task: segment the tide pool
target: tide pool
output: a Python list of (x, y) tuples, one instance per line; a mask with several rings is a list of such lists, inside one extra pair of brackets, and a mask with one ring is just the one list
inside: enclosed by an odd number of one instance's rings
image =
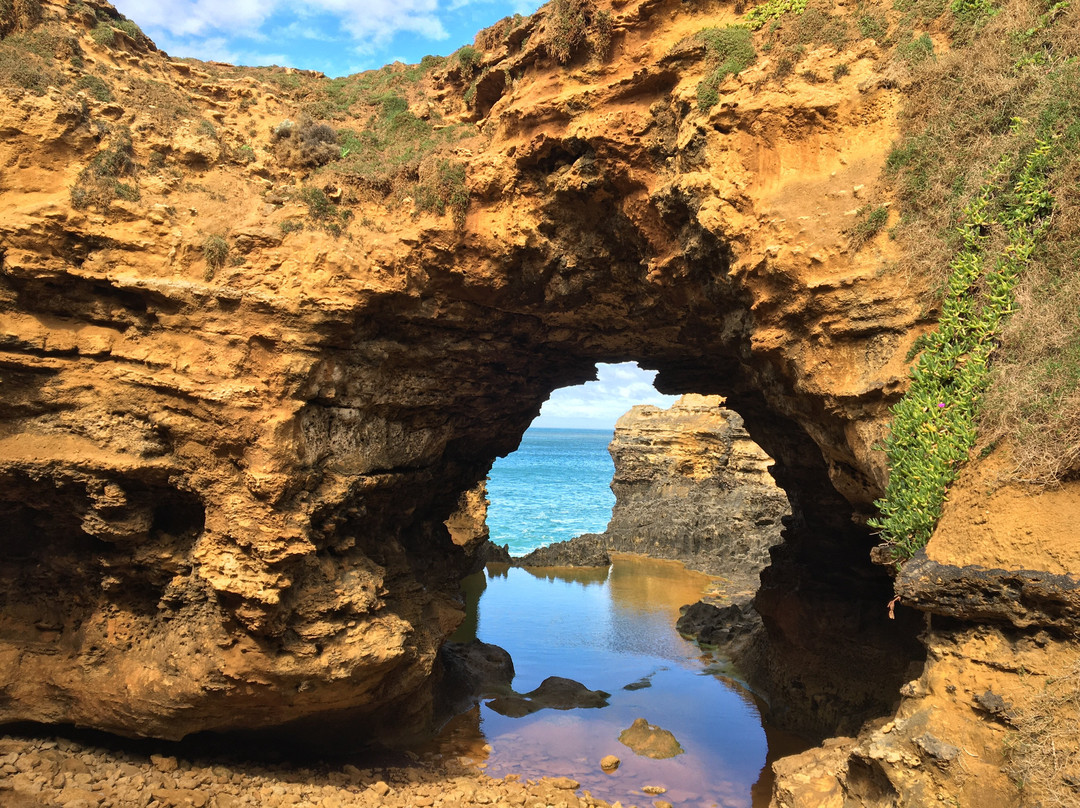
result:
[[(681, 607), (699, 600), (711, 580), (674, 562), (615, 555), (610, 569), (525, 569), (493, 565), (462, 583), (469, 614), (453, 641), (478, 639), (507, 649), (516, 665), (515, 691), (530, 692), (549, 676), (566, 677), (611, 694), (608, 707), (566, 710), (547, 709), (519, 718), (501, 715), (483, 704), (448, 724), (436, 745), (448, 754), (468, 754), (494, 776), (518, 773), (524, 778), (571, 777), (598, 798), (627, 805), (651, 805), (656, 798), (680, 807), (755, 808), (769, 804), (772, 758), (806, 748), (804, 741), (764, 726), (758, 704), (728, 663), (681, 637), (674, 628)], [(529, 429), (515, 453), (495, 463), (488, 478), (490, 538), (518, 557), (542, 545), (605, 529), (615, 500), (609, 488), (614, 468), (607, 449), (610, 431)], [(637, 755), (618, 738), (639, 717), (674, 734), (685, 752), (664, 761)], [(608, 754), (623, 761), (615, 772), (602, 772), (599, 761)], [(645, 785), (666, 789), (659, 797), (641, 791)]]

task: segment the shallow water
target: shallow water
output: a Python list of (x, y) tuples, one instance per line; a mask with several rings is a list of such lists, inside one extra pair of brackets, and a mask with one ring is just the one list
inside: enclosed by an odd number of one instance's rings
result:
[[(569, 776), (599, 798), (644, 806), (659, 798), (677, 805), (734, 808), (766, 806), (771, 788), (766, 761), (806, 747), (798, 738), (763, 728), (757, 702), (726, 664), (679, 636), (674, 627), (681, 606), (699, 600), (710, 578), (686, 570), (680, 564), (618, 555), (609, 570), (490, 568), (466, 581), (466, 597), (477, 611), (475, 632), (478, 639), (504, 647), (512, 655), (517, 673), (513, 685), (518, 692), (531, 691), (550, 675), (567, 677), (611, 694), (609, 707), (561, 711), (548, 709), (520, 718), (504, 717), (484, 705), (447, 726), (439, 746), (448, 753), (470, 753), (484, 760), (487, 772), (495, 777), (518, 772), (522, 777)], [(673, 733), (686, 752), (666, 761), (638, 757), (617, 738), (638, 716)], [(600, 770), (599, 760), (610, 753), (622, 759), (622, 766), (611, 775)], [(661, 797), (650, 796), (639, 790), (648, 784), (668, 789)], [(486, 754), (480, 751), (484, 742), (492, 747)], [(467, 630), (453, 639), (469, 639)]]

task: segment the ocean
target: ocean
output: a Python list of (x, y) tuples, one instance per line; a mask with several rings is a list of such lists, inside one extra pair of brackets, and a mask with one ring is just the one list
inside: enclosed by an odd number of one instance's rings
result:
[[(662, 799), (677, 807), (755, 808), (768, 804), (771, 787), (770, 761), (781, 752), (801, 751), (807, 744), (763, 725), (758, 702), (728, 663), (680, 636), (674, 626), (680, 607), (701, 598), (711, 579), (673, 562), (616, 556), (610, 569), (525, 569), (494, 565), (462, 582), (469, 614), (453, 640), (480, 639), (509, 651), (517, 671), (512, 685), (520, 694), (534, 689), (548, 676), (568, 677), (610, 694), (609, 706), (598, 709), (544, 710), (518, 719), (501, 715), (484, 704), (448, 724), (437, 743), (446, 754), (471, 756), (492, 776), (571, 777), (599, 798), (639, 805), (650, 802), (640, 789), (646, 784), (666, 789)], [(609, 488), (614, 468), (607, 451), (612, 432), (595, 430), (529, 429), (515, 453), (496, 462), (489, 476), (489, 526), (492, 540), (520, 556), (541, 545), (605, 529), (615, 500)], [(674, 734), (684, 751), (672, 759), (656, 760), (636, 754), (620, 741), (620, 734), (639, 717)], [(623, 761), (615, 773), (602, 772), (598, 760), (611, 753)]]
[(600, 533), (606, 529), (615, 500), (610, 488), (614, 467), (607, 448), (613, 436), (612, 430), (581, 430), (533, 428), (525, 432), (518, 450), (494, 463), (488, 479), (488, 523), (491, 541), (499, 545), (508, 545), (512, 556), (521, 556), (538, 547), (569, 539), (584, 533)]

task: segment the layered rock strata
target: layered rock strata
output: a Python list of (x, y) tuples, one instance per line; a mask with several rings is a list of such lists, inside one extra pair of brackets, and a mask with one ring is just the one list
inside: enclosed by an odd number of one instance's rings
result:
[(786, 497), (767, 472), (773, 461), (750, 439), (738, 414), (724, 407), (722, 396), (684, 395), (668, 409), (639, 404), (617, 420), (609, 450), (615, 467), (611, 487), (616, 499), (604, 534), (588, 534), (540, 549), (512, 562), (522, 566), (574, 565), (579, 566), (607, 565), (609, 552), (634, 553), (682, 562), (691, 568), (722, 577), (727, 595), (748, 600), (758, 588), (760, 573), (769, 562), (769, 548), (781, 542), (782, 520), (791, 514)]
[[(793, 510), (755, 601), (768, 633), (760, 664), (774, 705), (804, 706), (820, 730), (851, 714), (831, 700), (836, 659), (888, 695), (903, 681), (922, 612), (901, 606), (890, 622), (891, 580), (866, 560), (873, 538), (862, 524), (887, 476), (878, 444), (906, 381), (907, 353), (928, 322), (920, 283), (889, 271), (896, 247), (882, 234), (855, 251), (848, 235), (896, 136), (902, 81), (880, 74), (875, 44), (807, 46), (800, 68), (837, 81), (779, 81), (769, 54), (720, 86), (716, 105), (697, 104), (697, 83), (713, 69), (697, 31), (739, 21), (733, 8), (721, 3), (643, 0), (612, 3), (610, 58), (556, 63), (544, 43), (556, 22), (547, 8), (480, 50), (476, 87), (456, 62), (426, 75), (413, 105), (419, 114), (475, 127), (478, 137), (457, 142), (446, 155), (467, 167), (468, 208), (461, 223), (357, 180), (352, 192), (277, 158), (271, 131), (303, 110), (281, 76), (170, 59), (145, 39), (118, 31), (108, 46), (90, 32), (118, 13), (103, 1), (17, 3), (19, 35), (43, 31), (35, 47), (53, 49), (40, 74), (0, 89), (0, 519), (0, 720), (76, 723), (131, 735), (178, 737), (201, 730), (292, 726), (337, 717), (357, 739), (390, 740), (421, 731), (429, 717), (436, 650), (463, 616), (456, 583), (473, 562), (444, 524), (498, 456), (511, 452), (551, 389), (589, 379), (597, 362), (635, 359), (656, 370), (662, 390), (725, 396), (767, 455)], [(934, 537), (927, 558), (948, 567), (1002, 570), (974, 582), (993, 602), (1018, 570), (1057, 574), (1053, 521), (1003, 536), (990, 558), (970, 548), (977, 522), (1017, 506), (1007, 491), (947, 516), (961, 524)], [(1047, 644), (1032, 660), (1065, 647), (1051, 578), (1042, 577), (1017, 626), (1010, 608), (956, 610), (963, 624), (936, 624), (930, 642), (955, 643), (974, 626)], [(314, 223), (301, 193), (304, 180), (353, 215)], [(911, 580), (906, 599), (935, 618), (953, 609), (940, 591)], [(95, 203), (84, 184), (112, 166), (115, 197)], [(879, 769), (870, 772), (882, 795), (915, 789)], [(953, 491), (986, 491), (974, 477)], [(826, 640), (851, 638), (842, 656)], [(112, 95), (89, 92), (96, 75)]]
[(683, 561), (688, 567), (726, 578), (732, 590), (756, 591), (761, 570), (769, 563), (769, 548), (780, 543), (781, 521), (791, 513), (785, 496), (767, 472), (773, 461), (749, 437), (738, 414), (723, 407), (722, 397), (685, 395), (667, 410), (649, 406), (637, 406), (618, 420), (610, 450), (616, 468), (611, 487), (617, 499), (605, 535), (612, 549)]
[[(884, 271), (892, 248), (883, 238), (852, 254), (845, 234), (862, 187), (876, 175), (895, 130), (896, 89), (875, 79), (872, 47), (852, 55), (849, 75), (836, 83), (760, 89), (768, 61), (748, 70), (707, 113), (695, 105), (696, 85), (708, 67), (694, 32), (737, 19), (727, 5), (638, 0), (613, 7), (612, 58), (557, 65), (544, 46), (548, 9), (522, 24), (531, 36), (501, 40), (482, 56), (482, 70), (513, 79), (485, 100), (478, 124), (485, 137), (461, 143), (454, 157), (467, 161), (471, 202), (462, 227), (449, 216), (389, 214), (374, 194), (336, 195), (354, 213), (347, 238), (292, 226), (305, 215), (298, 169), (278, 161), (270, 130), (300, 111), (283, 83), (168, 58), (143, 39), (117, 35), (108, 47), (89, 35), (109, 5), (45, 3), (40, 23), (79, 45), (80, 59), (53, 62), (65, 81), (41, 91), (4, 88), (0, 236), (0, 364), (4, 369), (0, 473), (3, 522), (0, 719), (84, 724), (120, 733), (178, 737), (202, 730), (269, 727), (336, 716), (355, 736), (388, 741), (422, 729), (430, 713), (430, 678), (438, 647), (462, 617), (456, 581), (473, 563), (443, 524), (497, 456), (510, 452), (552, 388), (590, 379), (596, 362), (635, 358), (658, 370), (663, 389), (725, 395), (775, 462), (774, 475), (792, 499), (794, 532), (775, 589), (782, 600), (807, 576), (825, 599), (881, 598), (888, 585), (861, 567), (870, 538), (851, 519), (880, 493), (885, 470), (873, 447), (883, 433), (889, 403), (904, 389), (904, 356), (921, 327), (922, 305)], [(71, 193), (107, 155), (128, 154), (137, 190), (98, 205)], [(462, 103), (468, 80), (452, 65), (425, 78), (430, 107), (450, 120), (477, 119)], [(116, 93), (108, 103), (76, 91), (84, 71), (100, 71)], [(229, 260), (211, 262), (206, 244), (215, 232), (228, 236)], [(808, 57), (823, 69), (836, 58), (826, 47)], [(784, 605), (770, 603), (781, 643)]]

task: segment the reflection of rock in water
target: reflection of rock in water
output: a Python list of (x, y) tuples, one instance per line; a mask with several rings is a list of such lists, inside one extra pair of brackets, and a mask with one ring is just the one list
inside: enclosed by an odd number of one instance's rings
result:
[(609, 567), (585, 567), (579, 568), (557, 567), (535, 567), (525, 568), (527, 573), (538, 579), (571, 583), (576, 583), (586, 586), (593, 584), (604, 584), (609, 578)]
[(608, 698), (611, 694), (598, 690), (591, 690), (577, 681), (557, 676), (550, 676), (543, 681), (540, 686), (526, 694), (511, 693), (486, 702), (487, 706), (499, 714), (509, 717), (521, 717), (546, 708), (565, 710), (584, 708), (599, 708), (608, 706)]
[(629, 728), (620, 733), (619, 741), (630, 748), (635, 754), (654, 759), (665, 759), (677, 756), (685, 751), (672, 733), (657, 726), (649, 724), (644, 718), (637, 718)]

